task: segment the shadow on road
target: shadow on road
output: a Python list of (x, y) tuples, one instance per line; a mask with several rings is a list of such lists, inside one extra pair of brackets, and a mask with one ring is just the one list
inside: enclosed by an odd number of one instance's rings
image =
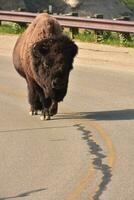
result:
[(108, 111), (92, 112), (88, 112), (82, 113), (80, 114), (84, 117), (82, 118), (90, 119), (101, 120), (134, 120), (134, 109), (126, 109), (124, 110), (114, 110)]
[(57, 119), (88, 119), (100, 121), (103, 120), (109, 121), (120, 120), (134, 120), (134, 109), (127, 109), (123, 110), (113, 110), (107, 111), (91, 112), (81, 112), (75, 113), (63, 114), (59, 115)]
[(41, 189), (34, 190), (27, 192), (25, 192), (15, 196), (7, 197), (0, 198), (0, 200), (15, 199), (13, 198), (25, 197), (29, 196), (34, 193), (40, 192), (46, 190), (47, 190), (47, 188), (43, 188)]
[(48, 127), (44, 127), (30, 128), (22, 128), (18, 129), (4, 130), (0, 130), (0, 133), (6, 133), (19, 132), (33, 131), (37, 131), (49, 129), (58, 129), (67, 128), (71, 126), (56, 126), (54, 127), (50, 126)]

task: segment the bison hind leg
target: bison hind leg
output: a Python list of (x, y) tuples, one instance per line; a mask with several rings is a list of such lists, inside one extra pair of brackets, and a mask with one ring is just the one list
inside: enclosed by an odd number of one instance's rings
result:
[(49, 112), (50, 116), (56, 115), (58, 111), (58, 103), (55, 101), (53, 101), (49, 109)]

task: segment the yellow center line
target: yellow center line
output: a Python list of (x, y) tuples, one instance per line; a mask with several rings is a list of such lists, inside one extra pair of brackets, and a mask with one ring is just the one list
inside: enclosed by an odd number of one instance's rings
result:
[(102, 139), (105, 143), (108, 153), (108, 163), (109, 167), (113, 168), (115, 164), (116, 160), (116, 151), (114, 146), (110, 137), (102, 127), (95, 121), (88, 121), (90, 127), (94, 128), (101, 137)]
[(90, 180), (92, 180), (94, 175), (95, 175), (95, 171), (92, 164), (89, 166), (86, 176), (81, 180), (81, 181), (74, 189), (67, 197), (65, 200), (76, 200), (79, 196), (85, 189), (89, 184)]

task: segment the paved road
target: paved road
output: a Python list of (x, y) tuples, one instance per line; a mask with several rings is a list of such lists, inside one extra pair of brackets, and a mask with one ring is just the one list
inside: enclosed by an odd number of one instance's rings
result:
[(79, 54), (75, 62), (74, 70), (72, 72), (70, 78), (68, 94), (64, 102), (60, 104), (59, 114), (50, 121), (41, 122), (39, 116), (31, 117), (28, 114), (28, 107), (25, 81), (17, 75), (12, 65), (11, 53), (16, 37), (10, 37), (0, 36), (0, 129), (0, 200), (13, 199), (22, 199), (69, 200), (132, 200), (134, 195), (134, 179), (133, 174), (134, 170), (134, 152), (133, 148), (134, 144), (134, 88), (133, 84), (134, 76), (134, 70), (133, 49), (111, 47), (91, 44), (89, 45), (79, 44), (80, 48)]

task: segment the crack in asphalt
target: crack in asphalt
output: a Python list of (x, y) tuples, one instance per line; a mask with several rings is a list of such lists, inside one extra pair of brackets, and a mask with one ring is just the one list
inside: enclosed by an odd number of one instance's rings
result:
[(93, 165), (96, 170), (100, 170), (103, 176), (101, 182), (98, 187), (99, 189), (95, 191), (95, 195), (93, 196), (93, 200), (99, 200), (102, 193), (106, 190), (107, 186), (111, 180), (112, 174), (112, 169), (108, 164), (104, 164), (103, 161), (103, 159), (107, 157), (107, 156), (102, 153), (103, 151), (103, 149), (92, 139), (92, 135), (90, 131), (85, 129), (85, 127), (84, 126), (80, 124), (77, 124), (73, 126), (76, 127), (78, 131), (81, 131), (83, 135), (82, 138), (85, 140), (89, 147), (89, 152), (96, 157), (93, 160)]

